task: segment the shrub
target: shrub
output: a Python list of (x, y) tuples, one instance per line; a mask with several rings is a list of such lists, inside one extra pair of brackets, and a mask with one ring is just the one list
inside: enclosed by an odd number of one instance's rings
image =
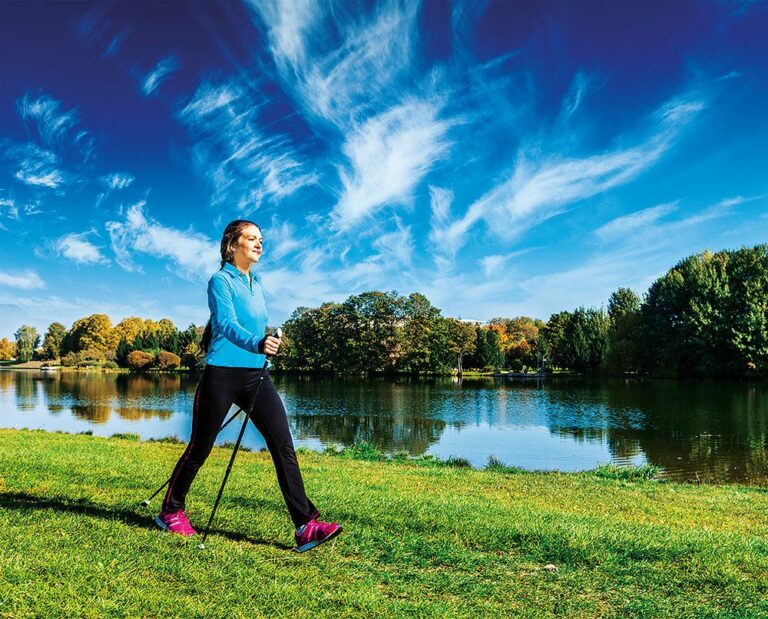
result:
[(80, 360), (79, 353), (71, 352), (61, 358), (61, 365), (65, 367), (73, 367), (77, 366), (81, 359)]
[(661, 471), (660, 467), (650, 464), (618, 466), (610, 464), (600, 464), (593, 472), (596, 476), (609, 479), (613, 479), (629, 481), (654, 480)]
[(153, 355), (152, 355), (143, 351), (132, 351), (128, 356), (127, 360), (128, 366), (132, 369), (143, 369), (149, 367), (153, 363), (154, 359)]
[(151, 438), (147, 440), (147, 442), (154, 443), (162, 443), (173, 444), (177, 445), (180, 444), (185, 444), (185, 441), (183, 441), (174, 435), (170, 436), (155, 438)]
[(119, 367), (117, 363), (113, 361), (106, 361), (103, 365), (102, 367), (106, 369), (116, 369)]
[(178, 368), (181, 364), (181, 360), (179, 356), (173, 353), (165, 351), (160, 351), (157, 355), (155, 362), (160, 369), (169, 370)]
[(132, 441), (139, 441), (141, 437), (137, 434), (133, 433), (115, 433), (109, 438), (118, 439)]

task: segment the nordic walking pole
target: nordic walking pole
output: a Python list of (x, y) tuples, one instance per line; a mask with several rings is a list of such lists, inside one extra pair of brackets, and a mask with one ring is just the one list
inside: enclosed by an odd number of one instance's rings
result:
[[(253, 410), (254, 405), (259, 391), (263, 382), (265, 372), (268, 365), (268, 361), (265, 354), (265, 360), (260, 372), (257, 384), (255, 388), (238, 437), (236, 442), (227, 468), (215, 502), (201, 542), (198, 547), (201, 549), (205, 549), (205, 542), (219, 504), (236, 456), (238, 451), (247, 425)], [(278, 327), (276, 334), (277, 339), (281, 339), (282, 332)]]
[[(171, 480), (173, 475), (171, 475), (150, 497), (142, 501), (141, 504), (145, 506), (149, 506), (152, 500), (169, 484)], [(244, 410), (241, 408), (239, 408), (220, 428), (217, 434), (219, 434)]]

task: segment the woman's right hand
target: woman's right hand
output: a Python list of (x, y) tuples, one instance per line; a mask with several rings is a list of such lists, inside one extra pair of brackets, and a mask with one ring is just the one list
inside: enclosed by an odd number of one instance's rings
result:
[(263, 350), (266, 355), (272, 355), (276, 354), (278, 350), (281, 343), (281, 339), (273, 336), (266, 336), (263, 342)]

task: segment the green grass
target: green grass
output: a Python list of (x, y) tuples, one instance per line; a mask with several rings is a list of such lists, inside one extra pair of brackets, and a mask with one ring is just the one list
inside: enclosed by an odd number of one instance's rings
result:
[[(292, 552), (292, 531), (268, 452), (240, 453), (205, 550), (197, 548), (197, 542), (162, 533), (151, 524), (159, 501), (149, 508), (139, 505), (167, 477), (183, 448), (177, 444), (28, 431), (0, 430), (0, 616), (5, 617), (474, 617), (768, 617), (768, 491), (759, 487), (691, 485), (646, 480), (647, 475), (599, 472), (578, 474), (528, 473), (493, 462), (483, 471), (430, 459), (380, 458), (372, 446), (325, 455), (302, 451), (299, 456), (309, 495), (328, 518), (340, 520), (346, 531), (335, 541), (303, 555)], [(189, 517), (201, 527), (206, 521), (231, 452), (217, 447), (196, 481), (188, 500)]]

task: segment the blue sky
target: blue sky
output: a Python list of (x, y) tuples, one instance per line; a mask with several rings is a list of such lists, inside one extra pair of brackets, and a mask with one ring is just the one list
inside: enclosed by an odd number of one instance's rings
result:
[(624, 285), (640, 292), (682, 257), (707, 249), (733, 248), (768, 241), (768, 2), (600, 2), (318, 2), (255, 0), (243, 2), (3, 2), (0, 7), (0, 336), (9, 336), (24, 322), (45, 330), (54, 319), (69, 325), (79, 317), (105, 311), (115, 323), (126, 316), (169, 317), (181, 328), (207, 320), (205, 282), (218, 265), (218, 239), (228, 220), (246, 216), (262, 225), (266, 254), (258, 267), (267, 288), (272, 325), (285, 320), (293, 310), (372, 289), (422, 292), (447, 315), (475, 319), (523, 315), (539, 317), (581, 305), (603, 305), (612, 291)]

